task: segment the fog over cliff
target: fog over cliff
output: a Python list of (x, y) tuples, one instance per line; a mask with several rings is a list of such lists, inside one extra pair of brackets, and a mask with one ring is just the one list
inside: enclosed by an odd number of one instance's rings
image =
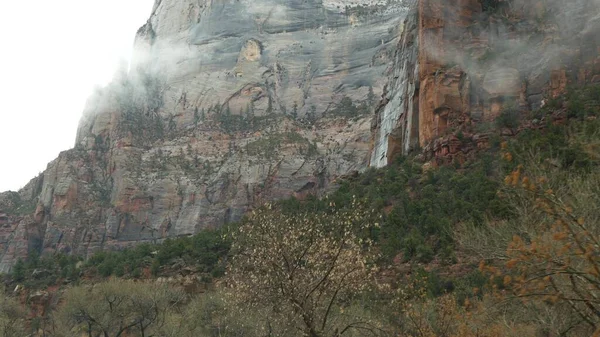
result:
[(85, 256), (102, 249), (120, 249), (140, 243), (196, 233), (203, 229), (238, 220), (249, 209), (266, 201), (325, 192), (335, 187), (337, 178), (368, 168), (372, 136), (371, 127), (373, 112), (387, 80), (387, 75), (407, 11), (404, 1), (349, 0), (345, 1), (301, 0), (201, 0), (157, 0), (147, 23), (137, 31), (132, 64), (121, 68), (108, 86), (96, 91), (88, 100), (79, 125), (75, 147), (52, 161), (41, 176), (33, 180), (18, 193), (0, 195), (0, 209), (34, 214), (13, 220), (9, 226), (0, 230), (0, 270), (5, 270), (29, 251), (48, 253), (60, 251)]
[(43, 173), (18, 192), (0, 194), (0, 209), (8, 214), (0, 231), (0, 271), (8, 270), (16, 260), (32, 252), (47, 254), (59, 252), (88, 256), (100, 250), (119, 249), (191, 234), (240, 220), (247, 211), (268, 201), (328, 193), (339, 186), (339, 181), (372, 167), (384, 166), (404, 154), (413, 152), (436, 165), (464, 162), (489, 143), (489, 127), (508, 109), (524, 116), (572, 85), (600, 82), (598, 0), (576, 0), (564, 3), (554, 0), (521, 1), (469, 0), (386, 0), (157, 0), (148, 21), (137, 32), (132, 65), (122, 66), (109, 85), (96, 91), (88, 100), (77, 131), (75, 147), (54, 159)]
[[(444, 44), (442, 49), (436, 44), (425, 45), (424, 49), (432, 59), (441, 64), (458, 65), (469, 74), (473, 75), (484, 72), (491, 67), (494, 71), (484, 81), (484, 85), (494, 86), (493, 90), (500, 92), (518, 92), (521, 88), (520, 78), (506, 77), (502, 79), (502, 73), (509, 73), (513, 68), (523, 72), (539, 72), (539, 75), (549, 76), (551, 74), (542, 74), (548, 67), (559, 68), (567, 64), (573, 64), (581, 61), (576, 49), (587, 40), (598, 40), (596, 33), (600, 24), (600, 0), (571, 0), (567, 1), (553, 0), (538, 1), (522, 0), (516, 0), (509, 2), (484, 2), (484, 11), (473, 18), (474, 25), (466, 27), (459, 24), (451, 29), (446, 29), (446, 39), (459, 42), (453, 45)], [(551, 39), (541, 40), (545, 34), (552, 35)], [(490, 18), (488, 13), (496, 13), (496, 17)]]
[(599, 81), (596, 74), (598, 49), (600, 42), (600, 2), (596, 0), (575, 0), (571, 1), (539, 0), (490, 1), (462, 0), (450, 5), (430, 0), (421, 0), (408, 17), (399, 47), (402, 51), (395, 55), (394, 77), (390, 78), (384, 100), (388, 103), (377, 112), (375, 143), (370, 164), (378, 167), (385, 166), (396, 155), (418, 149), (431, 153), (446, 153), (452, 134), (459, 131), (485, 142), (486, 136), (475, 129), (495, 119), (507, 105), (514, 106), (521, 113), (537, 109), (549, 98), (564, 92), (567, 86)]

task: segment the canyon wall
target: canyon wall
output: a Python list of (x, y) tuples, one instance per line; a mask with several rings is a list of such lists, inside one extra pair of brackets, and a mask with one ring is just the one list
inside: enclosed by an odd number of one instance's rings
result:
[(461, 157), (478, 147), (486, 147), (488, 130), (503, 110), (516, 110), (522, 115), (540, 107), (551, 98), (564, 92), (569, 86), (600, 82), (600, 1), (596, 0), (454, 0), (450, 1), (420, 0), (407, 18), (404, 34), (400, 41), (384, 97), (389, 103), (378, 108), (374, 122), (375, 148), (370, 164), (382, 167), (395, 157), (416, 148), (431, 157)]
[(33, 252), (45, 254), (60, 252), (87, 256), (102, 249), (121, 249), (143, 242), (159, 242), (167, 238), (194, 234), (203, 229), (238, 220), (249, 208), (270, 200), (325, 192), (335, 186), (335, 180), (342, 176), (368, 167), (371, 147), (371, 122), (374, 110), (387, 79), (382, 73), (390, 66), (407, 8), (402, 0), (157, 0), (147, 23), (138, 31), (132, 64), (121, 69), (110, 84), (90, 96), (79, 126), (75, 148), (64, 152), (50, 164), (43, 174), (18, 193), (0, 194), (0, 272), (6, 272), (15, 261)]
[(249, 209), (269, 200), (325, 193), (336, 186), (336, 179), (371, 166), (380, 167), (411, 151), (421, 151), (426, 158), (460, 160), (479, 147), (487, 146), (488, 132), (499, 115), (508, 110), (524, 114), (539, 107), (553, 97), (564, 92), (570, 84), (600, 83), (600, 0), (253, 0), (157, 0), (150, 19), (137, 33), (134, 62), (121, 70), (111, 84), (91, 96), (80, 122), (75, 148), (64, 152), (21, 191), (0, 194), (0, 272), (7, 272), (16, 261), (34, 253), (50, 254), (60, 252), (87, 256), (102, 249), (121, 249), (143, 242), (159, 242), (167, 238), (194, 234), (203, 229), (238, 220)]

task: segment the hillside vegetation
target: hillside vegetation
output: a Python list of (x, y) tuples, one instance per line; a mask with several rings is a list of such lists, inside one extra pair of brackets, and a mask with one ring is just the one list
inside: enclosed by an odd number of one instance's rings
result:
[[(382, 169), (371, 169), (340, 181), (337, 190), (326, 197), (283, 200), (252, 211), (241, 223), (154, 245), (145, 244), (120, 252), (103, 252), (86, 259), (57, 255), (20, 261), (4, 282), (9, 286), (23, 285), (29, 293), (56, 285), (65, 284), (43, 314), (33, 319), (21, 320), (0, 300), (0, 336), (22, 336), (24, 329), (45, 336), (391, 336), (600, 336), (600, 86), (575, 88), (529, 116), (504, 113), (489, 148), (464, 164), (436, 167), (425, 163), (420, 157), (405, 157)], [(184, 293), (168, 279), (182, 273), (195, 275), (199, 281), (207, 284), (205, 291)], [(536, 119), (535, 127), (520, 128), (516, 136), (502, 138), (502, 128), (529, 125)], [(28, 311), (35, 305), (30, 300)]]

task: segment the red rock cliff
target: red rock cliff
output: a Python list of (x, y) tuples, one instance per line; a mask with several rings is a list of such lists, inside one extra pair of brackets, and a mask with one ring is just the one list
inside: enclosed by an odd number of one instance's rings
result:
[(382, 166), (395, 156), (417, 147), (437, 156), (460, 150), (462, 144), (451, 135), (460, 131), (471, 140), (485, 139), (485, 125), (495, 119), (508, 104), (524, 113), (539, 108), (545, 100), (561, 93), (571, 84), (600, 83), (600, 2), (596, 0), (418, 0), (405, 23), (403, 37), (400, 41), (394, 66), (389, 71), (389, 83), (384, 96), (386, 104), (380, 106), (374, 125), (375, 143), (371, 165)]

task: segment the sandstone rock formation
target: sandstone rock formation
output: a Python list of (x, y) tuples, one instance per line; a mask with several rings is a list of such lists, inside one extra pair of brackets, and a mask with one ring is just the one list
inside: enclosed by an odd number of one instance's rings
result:
[(417, 4), (416, 0), (408, 4), (413, 8), (408, 15), (403, 25), (403, 33), (394, 54), (393, 62), (388, 69), (388, 82), (384, 90), (383, 100), (378, 107), (373, 121), (372, 130), (374, 137), (374, 147), (372, 151), (370, 164), (375, 167), (382, 167), (387, 165), (395, 155), (406, 153), (418, 143), (419, 111), (419, 97), (418, 90), (419, 80), (418, 75), (419, 67), (418, 60), (419, 50)]
[(79, 127), (75, 148), (60, 154), (40, 177), (33, 179), (22, 191), (0, 194), (0, 272), (6, 272), (15, 261), (33, 251), (44, 253), (63, 252), (86, 256), (101, 249), (119, 249), (143, 242), (156, 242), (237, 220), (252, 206), (270, 200), (323, 192), (335, 186), (336, 178), (372, 166), (379, 167), (416, 148), (428, 156), (460, 159), (470, 151), (488, 146), (487, 126), (507, 107), (523, 112), (538, 108), (544, 100), (564, 92), (568, 84), (600, 83), (600, 1), (594, 0), (157, 0), (149, 22), (138, 31), (134, 61), (129, 70), (122, 70), (109, 85), (90, 97)]
[(157, 242), (166, 238), (193, 234), (202, 229), (238, 220), (248, 208), (266, 201), (327, 191), (337, 177), (368, 167), (371, 138), (371, 117), (386, 80), (383, 73), (391, 60), (407, 8), (402, 0), (157, 0), (150, 19), (138, 32), (133, 64), (119, 72), (111, 84), (95, 93), (89, 100), (79, 127), (75, 148), (64, 152), (48, 166), (46, 171), (18, 194), (10, 194), (4, 199), (16, 201), (16, 205), (1, 206), (9, 215), (0, 229), (0, 272), (6, 272), (15, 261), (33, 250), (43, 253), (64, 252), (86, 256), (101, 249), (119, 249), (142, 242)]
[[(406, 21), (406, 28), (398, 46), (397, 56), (389, 73), (389, 84), (384, 98), (391, 102), (378, 108), (374, 125), (375, 143), (371, 165), (382, 166), (395, 156), (408, 152), (413, 148), (421, 148), (431, 155), (447, 155), (469, 150), (473, 144), (485, 144), (485, 126), (495, 119), (507, 104), (525, 112), (539, 108), (543, 100), (563, 93), (568, 85), (600, 82), (600, 2), (596, 0), (461, 0), (455, 1), (419, 0)], [(451, 135), (458, 133), (466, 136), (461, 141)]]

